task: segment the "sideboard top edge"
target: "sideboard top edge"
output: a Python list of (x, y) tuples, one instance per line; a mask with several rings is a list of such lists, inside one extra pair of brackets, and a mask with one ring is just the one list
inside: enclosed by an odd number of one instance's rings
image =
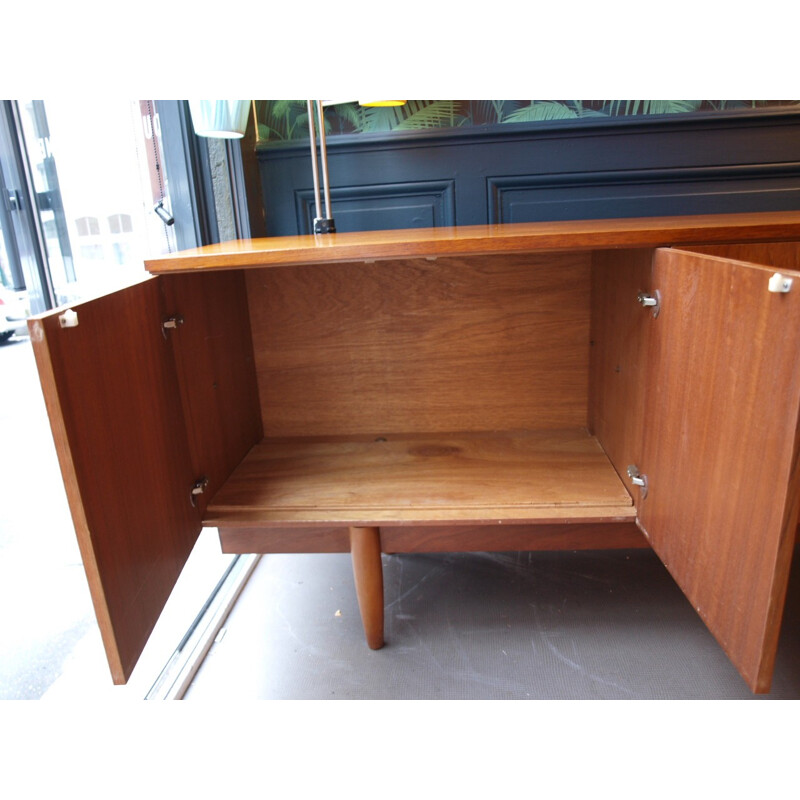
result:
[(581, 250), (800, 240), (800, 211), (733, 214), (520, 223), (344, 233), (236, 240), (145, 260), (145, 268), (153, 274), (159, 273), (301, 265), (408, 258), (428, 258), (469, 255)]

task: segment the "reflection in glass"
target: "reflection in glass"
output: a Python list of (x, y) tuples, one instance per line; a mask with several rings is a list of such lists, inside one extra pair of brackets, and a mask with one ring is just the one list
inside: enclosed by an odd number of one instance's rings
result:
[(30, 100), (18, 103), (50, 270), (58, 305), (72, 302), (138, 281), (144, 274), (143, 259), (175, 250), (174, 235), (152, 211), (155, 203), (168, 197), (167, 180), (160, 157), (160, 129), (154, 103), (147, 101), (106, 100), (89, 102), (63, 98), (44, 101)]

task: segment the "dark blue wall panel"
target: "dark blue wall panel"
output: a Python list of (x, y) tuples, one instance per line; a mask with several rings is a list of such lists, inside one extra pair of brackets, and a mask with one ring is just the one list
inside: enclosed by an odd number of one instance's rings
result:
[[(611, 120), (499, 126), (426, 133), (340, 136), (327, 139), (333, 215), (339, 231), (552, 220), (800, 209), (800, 114), (794, 112), (761, 113), (694, 117), (680, 116), (643, 121)], [(259, 146), (258, 157), (268, 236), (310, 233), (314, 211), (309, 143)]]
[[(428, 181), (354, 186), (331, 186), (331, 205), (338, 232), (406, 228), (438, 227), (456, 224), (455, 219), (454, 200), (455, 182), (451, 180), (441, 181)], [(298, 229), (310, 231), (316, 214), (313, 191), (301, 189), (295, 192), (296, 217), (298, 221)]]
[(722, 213), (728, 212), (784, 210), (788, 208), (800, 208), (800, 165), (786, 164), (778, 171), (761, 167), (754, 169), (713, 168), (689, 170), (645, 170), (624, 172), (568, 174), (543, 179), (539, 176), (520, 176), (489, 179), (488, 223), (578, 219)]

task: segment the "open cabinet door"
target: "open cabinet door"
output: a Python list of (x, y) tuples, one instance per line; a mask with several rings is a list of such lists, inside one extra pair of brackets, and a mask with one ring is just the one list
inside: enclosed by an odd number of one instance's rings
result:
[(161, 330), (166, 314), (157, 277), (72, 308), (77, 315), (75, 326), (62, 327), (60, 311), (30, 320), (29, 327), (67, 494), (96, 613), (115, 684), (124, 683), (129, 677), (201, 530), (200, 511), (191, 503), (193, 474), (171, 343)]
[(647, 352), (644, 445), (640, 470), (648, 485), (638, 499), (639, 523), (656, 552), (752, 690), (765, 693), (770, 687), (798, 515), (798, 410), (800, 406), (800, 357), (797, 346), (800, 329), (800, 274), (790, 273), (795, 285), (787, 294), (768, 291), (773, 270), (744, 262), (674, 250), (658, 250), (654, 257), (652, 286), (661, 293), (659, 315), (651, 319)]

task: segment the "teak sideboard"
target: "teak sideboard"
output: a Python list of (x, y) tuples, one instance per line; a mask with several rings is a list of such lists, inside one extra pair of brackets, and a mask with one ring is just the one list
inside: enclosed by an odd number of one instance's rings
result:
[(368, 646), (383, 645), (382, 553), (652, 547), (753, 691), (769, 691), (798, 519), (798, 413), (800, 409), (800, 212), (547, 223), (360, 233), (231, 242), (148, 261), (141, 283), (32, 319), (29, 326), (74, 522), (114, 682), (126, 682), (203, 526), (217, 527), (225, 553), (350, 552)]

